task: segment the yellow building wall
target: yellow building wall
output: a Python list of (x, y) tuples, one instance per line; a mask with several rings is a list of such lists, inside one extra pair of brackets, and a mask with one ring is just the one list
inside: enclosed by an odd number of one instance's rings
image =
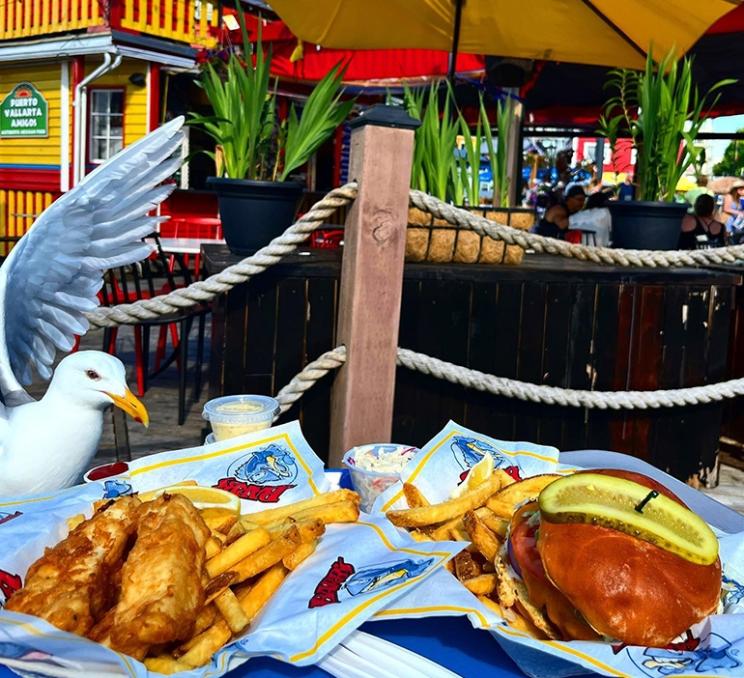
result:
[(8, 254), (15, 243), (15, 239), (23, 235), (31, 226), (35, 218), (52, 203), (54, 197), (51, 192), (22, 190), (10, 190), (0, 189), (0, 255), (4, 256)]
[[(90, 88), (125, 87), (124, 106), (124, 144), (129, 145), (147, 133), (148, 119), (147, 110), (148, 93), (146, 85), (140, 86), (133, 85), (128, 78), (135, 73), (141, 73), (146, 76), (148, 63), (144, 61), (124, 59), (116, 70), (97, 79), (90, 84)], [(85, 71), (87, 75), (100, 65), (101, 61), (92, 57), (86, 57)]]
[(47, 166), (47, 169), (59, 169), (60, 159), (60, 89), (61, 69), (60, 62), (27, 66), (16, 64), (0, 67), (0, 101), (19, 83), (26, 81), (34, 85), (47, 100), (49, 137), (44, 138), (0, 138), (0, 165), (11, 164)]

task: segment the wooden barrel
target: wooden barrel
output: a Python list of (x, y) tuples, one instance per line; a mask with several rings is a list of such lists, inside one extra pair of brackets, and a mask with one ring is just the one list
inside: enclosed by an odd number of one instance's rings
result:
[[(528, 255), (520, 266), (406, 264), (405, 270), (399, 345), (495, 375), (536, 383), (590, 390), (654, 390), (714, 383), (728, 378), (727, 361), (734, 295), (742, 276), (731, 272), (694, 269), (627, 269), (588, 265), (556, 257)], [(698, 487), (716, 485), (722, 404), (644, 411), (600, 411), (528, 403), (476, 392), (400, 368), (397, 376), (393, 442), (422, 445), (450, 419), (481, 432), (509, 440), (526, 440), (554, 445), (561, 449), (608, 449), (635, 455)], [(294, 256), (220, 298), (215, 307), (210, 386), (213, 395), (241, 392), (275, 394), (310, 360), (334, 346), (340, 253), (311, 250), (310, 256)], [(327, 457), (331, 376), (311, 389), (282, 419), (300, 418), (308, 440), (321, 457)], [(208, 273), (213, 273), (238, 260), (222, 247), (205, 246)]]

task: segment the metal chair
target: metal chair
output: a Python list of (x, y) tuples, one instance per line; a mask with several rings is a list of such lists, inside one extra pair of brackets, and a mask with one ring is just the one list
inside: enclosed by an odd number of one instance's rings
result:
[[(186, 387), (188, 368), (188, 347), (190, 335), (195, 319), (198, 323), (198, 328), (193, 396), (195, 402), (199, 399), (201, 391), (206, 316), (210, 310), (209, 305), (199, 305), (189, 309), (151, 320), (142, 321), (133, 326), (136, 376), (138, 395), (143, 396), (147, 389), (148, 383), (175, 362), (178, 369), (178, 424), (183, 425), (186, 415)], [(147, 259), (140, 263), (107, 271), (101, 294), (101, 305), (115, 305), (150, 298), (190, 284), (192, 280), (191, 273), (178, 254), (175, 259), (176, 265), (171, 266), (167, 256), (162, 250), (157, 236), (152, 236), (157, 250)], [(172, 344), (171, 355), (164, 360), (158, 360), (153, 370), (149, 369), (150, 357), (150, 329), (157, 326), (162, 332), (157, 346), (164, 349), (165, 337), (170, 333)], [(119, 328), (108, 328), (104, 331), (103, 350), (115, 355)]]

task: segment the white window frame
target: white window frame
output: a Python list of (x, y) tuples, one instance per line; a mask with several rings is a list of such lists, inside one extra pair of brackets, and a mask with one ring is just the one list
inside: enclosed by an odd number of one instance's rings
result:
[[(125, 90), (120, 87), (104, 88), (92, 88), (89, 93), (88, 130), (88, 161), (92, 164), (100, 164), (106, 161), (122, 148), (124, 144), (124, 104)], [(106, 140), (106, 157), (94, 157), (94, 140)], [(112, 93), (119, 93), (122, 98), (122, 108), (121, 113), (111, 111)], [(94, 118), (105, 118), (104, 134), (94, 134)], [(117, 115), (121, 120), (121, 136), (113, 135), (111, 121)], [(100, 103), (102, 98), (105, 102), (105, 107), (101, 110), (95, 110), (96, 105)], [(118, 148), (111, 142), (120, 141)], [(103, 98), (102, 94), (107, 96)]]

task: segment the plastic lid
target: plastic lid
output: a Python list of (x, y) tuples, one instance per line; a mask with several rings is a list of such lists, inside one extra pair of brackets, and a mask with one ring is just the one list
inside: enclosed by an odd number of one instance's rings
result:
[(280, 407), (278, 401), (272, 397), (257, 395), (230, 395), (210, 400), (205, 403), (202, 414), (203, 418), (211, 422), (238, 424), (258, 423), (272, 420), (275, 415), (279, 413)]

